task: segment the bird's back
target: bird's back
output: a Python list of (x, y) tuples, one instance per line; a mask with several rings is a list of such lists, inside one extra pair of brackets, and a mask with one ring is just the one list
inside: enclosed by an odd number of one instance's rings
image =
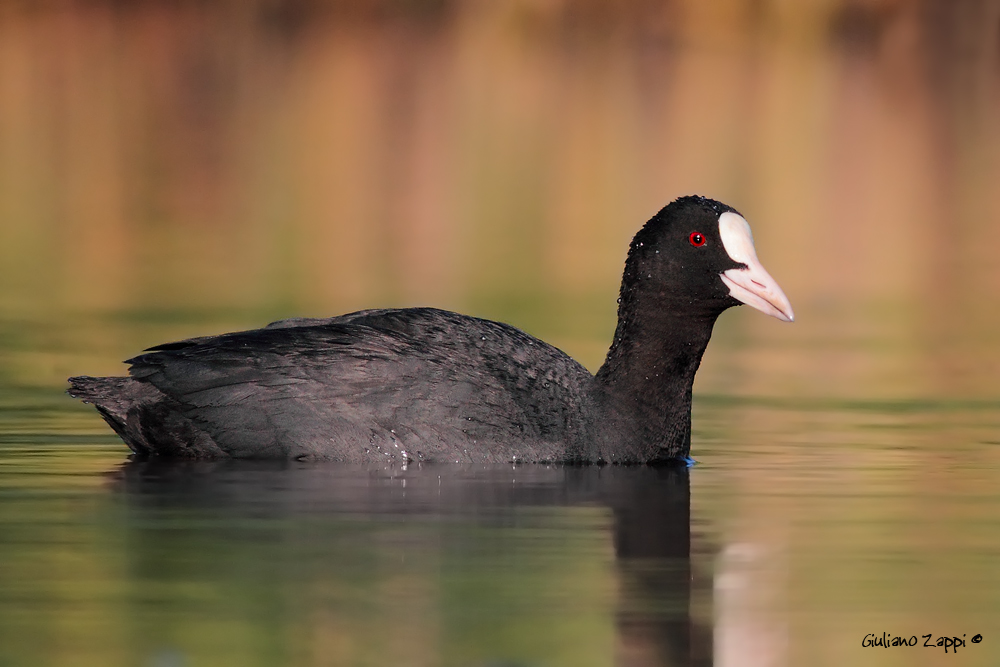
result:
[(429, 308), (362, 311), (334, 318), (284, 320), (260, 329), (161, 345), (129, 361), (131, 378), (74, 378), (74, 395), (96, 404), (104, 417), (136, 452), (194, 456), (317, 458), (360, 462), (402, 460), (485, 462), (564, 460), (591, 460), (592, 453), (584, 451), (593, 414), (592, 375), (563, 352), (508, 325)]

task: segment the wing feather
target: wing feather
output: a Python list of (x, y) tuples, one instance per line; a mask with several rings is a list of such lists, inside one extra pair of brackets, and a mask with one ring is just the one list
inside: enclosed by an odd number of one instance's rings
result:
[[(581, 428), (579, 407), (590, 374), (562, 352), (507, 325), (430, 309), (364, 311), (326, 320), (284, 321), (256, 330), (186, 341), (184, 345), (162, 346), (128, 361), (132, 378), (149, 383), (181, 405), (184, 413), (233, 457), (298, 456), (360, 461), (399, 457), (455, 460), (460, 457), (511, 460), (511, 447), (530, 451), (563, 445), (569, 431)], [(531, 356), (509, 352), (530, 346), (535, 350)]]

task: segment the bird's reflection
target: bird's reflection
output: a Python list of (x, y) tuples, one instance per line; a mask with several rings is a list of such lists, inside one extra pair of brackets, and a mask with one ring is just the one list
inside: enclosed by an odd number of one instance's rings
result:
[(199, 462), (132, 461), (112, 474), (114, 487), (126, 496), (128, 506), (137, 512), (172, 510), (219, 513), (236, 521), (252, 518), (279, 519), (324, 515), (377, 518), (418, 516), (423, 520), (471, 517), (476, 521), (501, 522), (511, 520), (518, 508), (606, 507), (612, 515), (617, 590), (615, 663), (629, 667), (712, 664), (712, 627), (692, 618), (693, 596), (703, 605), (711, 596), (711, 584), (693, 575), (689, 471), (678, 467), (450, 466), (370, 467), (291, 462)]

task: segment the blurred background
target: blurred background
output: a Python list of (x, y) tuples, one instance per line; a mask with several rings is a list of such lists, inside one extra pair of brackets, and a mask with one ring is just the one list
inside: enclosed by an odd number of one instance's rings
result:
[[(807, 345), (809, 354), (754, 357), (761, 366), (711, 379), (711, 392), (757, 391), (763, 381), (810, 394), (895, 397), (997, 394), (1000, 260), (1000, 3), (990, 1), (824, 0), (734, 0), (654, 2), (284, 0), (4, 3), (0, 20), (0, 301), (5, 317), (66, 322), (98, 357), (59, 366), (57, 374), (117, 372), (119, 359), (152, 340), (120, 341), (88, 330), (94, 318), (202, 320), (177, 335), (235, 326), (293, 314), (330, 315), (364, 307), (427, 304), (506, 320), (557, 343), (595, 370), (614, 328), (615, 300), (627, 242), (644, 221), (675, 196), (698, 192), (736, 206), (752, 223), (762, 259), (790, 296), (801, 322), (787, 328), (743, 311), (725, 316), (722, 335), (767, 339), (775, 352)], [(38, 381), (37, 367), (18, 379)]]
[[(0, 423), (4, 433), (6, 488), (48, 493), (74, 479), (101, 508), (99, 472), (115, 468), (125, 451), (91, 410), (62, 396), (67, 375), (122, 373), (121, 360), (165, 340), (251, 327), (292, 315), (325, 316), (368, 307), (431, 305), (508, 322), (555, 344), (596, 371), (614, 330), (617, 291), (628, 241), (645, 220), (677, 195), (702, 193), (738, 208), (752, 224), (761, 260), (789, 296), (799, 321), (786, 326), (747, 308), (723, 314), (696, 384), (692, 525), (707, 545), (701, 569), (709, 579), (734, 567), (756, 586), (696, 613), (736, 631), (715, 634), (717, 664), (739, 664), (751, 652), (764, 664), (938, 664), (939, 654), (859, 651), (865, 633), (973, 635), (1000, 621), (1000, 385), (1000, 0), (238, 0), (7, 0), (0, 5)], [(26, 559), (21, 579), (65, 552), (29, 547), (58, 536), (74, 520), (47, 515), (8, 557)], [(43, 625), (74, 647), (72, 618), (60, 632), (58, 604), (38, 617), (21, 617), (24, 645), (3, 659), (47, 656), (32, 633)], [(954, 664), (997, 664), (991, 636), (978, 648), (955, 656)], [(106, 549), (81, 532), (76, 557), (100, 562)], [(545, 664), (583, 664), (554, 650)], [(0, 614), (15, 609), (7, 587)]]

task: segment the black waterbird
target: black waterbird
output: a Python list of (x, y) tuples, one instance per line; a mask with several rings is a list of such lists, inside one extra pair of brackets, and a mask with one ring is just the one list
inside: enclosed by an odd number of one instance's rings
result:
[(742, 302), (786, 322), (795, 319), (788, 299), (757, 259), (748, 223), (734, 208), (704, 197), (678, 198), (651, 218), (631, 241), (621, 286), (617, 328), (605, 362), (595, 376), (560, 350), (509, 325), (431, 308), (366, 310), (326, 319), (289, 319), (262, 328), (159, 345), (129, 360), (129, 377), (71, 377), (69, 394), (92, 404), (138, 457), (327, 459), (351, 462), (590, 462), (635, 463), (685, 459), (689, 456), (692, 383), (719, 314)]

